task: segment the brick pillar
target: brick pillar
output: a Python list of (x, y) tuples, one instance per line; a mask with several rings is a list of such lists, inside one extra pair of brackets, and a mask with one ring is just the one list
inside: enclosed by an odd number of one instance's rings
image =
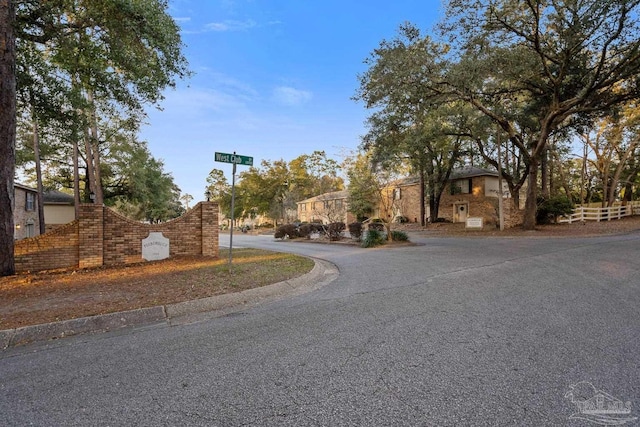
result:
[(201, 211), (202, 247), (202, 255), (204, 256), (219, 257), (219, 234), (218, 236), (219, 229), (218, 224), (219, 204), (212, 202), (201, 202)]
[(79, 208), (79, 222), (78, 226), (79, 240), (79, 268), (99, 267), (103, 265), (104, 256), (103, 251), (104, 227), (104, 208), (102, 205), (88, 204), (82, 204)]

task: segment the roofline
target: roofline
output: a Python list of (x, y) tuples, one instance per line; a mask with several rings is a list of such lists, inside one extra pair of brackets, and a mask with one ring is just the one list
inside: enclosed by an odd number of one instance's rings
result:
[(24, 190), (32, 191), (33, 192), (37, 192), (37, 189), (30, 187), (27, 186), (19, 183), (15, 183), (14, 181), (14, 187), (16, 187), (20, 188)]

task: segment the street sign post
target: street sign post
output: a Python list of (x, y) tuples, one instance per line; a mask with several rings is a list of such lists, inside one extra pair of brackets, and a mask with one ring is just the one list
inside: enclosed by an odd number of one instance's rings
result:
[(253, 166), (253, 157), (238, 155), (235, 152), (231, 154), (215, 152), (215, 161), (233, 164), (232, 173), (232, 188), (231, 211), (231, 218), (229, 252), (229, 272), (232, 273), (232, 260), (233, 238), (234, 219), (235, 201), (235, 185), (236, 165)]

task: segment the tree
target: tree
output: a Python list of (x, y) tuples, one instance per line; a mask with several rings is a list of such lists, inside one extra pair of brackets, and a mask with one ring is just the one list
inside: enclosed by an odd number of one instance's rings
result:
[[(207, 186), (205, 192), (210, 200), (218, 202), (221, 213), (227, 217), (231, 217), (231, 202), (232, 192), (231, 186), (228, 182), (222, 170), (216, 169), (212, 169), (206, 179)], [(236, 203), (236, 206), (242, 207), (242, 203)], [(234, 218), (236, 217), (234, 213)]]
[(291, 201), (290, 205), (295, 206), (295, 202), (305, 199), (330, 192), (342, 190), (344, 187), (343, 179), (337, 175), (340, 167), (336, 161), (327, 157), (325, 151), (314, 151), (311, 155), (304, 154), (292, 160), (288, 163), (289, 173), (287, 198)]
[(355, 158), (349, 161), (349, 166), (347, 170), (349, 181), (348, 189), (349, 193), (348, 202), (350, 211), (360, 218), (371, 215), (377, 215), (384, 225), (387, 233), (387, 239), (392, 241), (391, 224), (400, 199), (396, 198), (396, 183), (400, 180), (394, 168), (382, 166), (373, 162), (370, 154), (358, 153)]
[(327, 157), (324, 151), (316, 151), (310, 155), (302, 155), (288, 162), (282, 159), (275, 161), (262, 160), (260, 167), (252, 167), (240, 173), (236, 194), (241, 194), (242, 211), (244, 215), (267, 215), (277, 223), (281, 220), (288, 223), (297, 218), (297, 202), (301, 200), (327, 192), (342, 190), (344, 181), (336, 175), (340, 165), (334, 160)]
[(0, 0), (0, 277), (15, 274), (14, 245), (14, 222), (13, 217), (14, 201), (15, 138), (16, 120), (15, 42), (14, 26), (15, 22), (15, 4), (13, 0)]
[(419, 30), (410, 24), (400, 26), (400, 35), (391, 41), (383, 41), (366, 62), (371, 67), (360, 76), (360, 87), (354, 99), (364, 101), (367, 107), (377, 109), (368, 119), (369, 130), (363, 139), (363, 148), (372, 152), (372, 161), (387, 168), (407, 163), (411, 172), (420, 177), (421, 199), (421, 224), (425, 225), (425, 206), (427, 193), (429, 201), (431, 220), (435, 221), (438, 214), (440, 198), (452, 169), (462, 156), (464, 140), (469, 138), (464, 127), (470, 113), (461, 102), (440, 100), (431, 96), (429, 85), (434, 76), (443, 71), (438, 59), (446, 53), (447, 48), (427, 37), (421, 37)]
[(528, 167), (527, 197), (523, 228), (534, 228), (540, 160), (552, 134), (566, 126), (577, 127), (614, 110), (624, 103), (640, 97), (637, 75), (640, 71), (640, 40), (637, 36), (640, 26), (637, 18), (639, 1), (611, 0), (558, 2), (543, 0), (526, 0), (479, 1), (451, 0), (447, 8), (447, 18), (440, 27), (449, 35), (452, 48), (450, 58), (461, 58), (456, 62), (450, 59), (445, 77), (432, 80), (430, 84), (434, 96), (447, 95), (468, 103), (499, 126), (523, 155)]
[(348, 200), (349, 210), (355, 215), (358, 220), (363, 220), (370, 217), (374, 212), (376, 208), (375, 204), (377, 188), (377, 183), (370, 167), (370, 155), (363, 153), (359, 153), (348, 158), (345, 162), (345, 167), (348, 180), (348, 184), (347, 188), (349, 193)]
[(116, 155), (118, 159), (111, 163), (112, 171), (116, 172), (118, 184), (111, 187), (119, 189), (107, 198), (108, 205), (114, 206), (120, 212), (133, 219), (155, 223), (165, 221), (182, 215), (185, 210), (180, 201), (180, 189), (175, 185), (172, 175), (164, 171), (164, 165), (162, 161), (154, 158), (149, 151), (145, 143), (133, 143), (129, 145), (120, 145), (118, 151), (111, 154)]
[(640, 146), (640, 117), (635, 104), (629, 104), (616, 116), (600, 120), (594, 137), (584, 139), (592, 150), (596, 158), (591, 162), (598, 174), (602, 184), (603, 194), (602, 206), (612, 206), (617, 195), (623, 173), (627, 169), (626, 182), (632, 182), (635, 154)]
[(184, 202), (185, 207), (188, 211), (189, 207), (189, 203), (193, 200), (193, 196), (187, 193), (185, 193), (180, 196), (180, 201), (183, 202)]

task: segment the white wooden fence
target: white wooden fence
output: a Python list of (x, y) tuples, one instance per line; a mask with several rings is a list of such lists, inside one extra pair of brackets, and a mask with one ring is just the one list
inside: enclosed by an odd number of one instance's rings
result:
[(597, 207), (577, 206), (571, 215), (561, 217), (557, 222), (564, 223), (569, 223), (583, 221), (608, 221), (614, 219), (619, 219), (626, 216), (636, 215), (640, 215), (640, 201), (633, 201), (624, 206), (615, 206), (603, 208)]

